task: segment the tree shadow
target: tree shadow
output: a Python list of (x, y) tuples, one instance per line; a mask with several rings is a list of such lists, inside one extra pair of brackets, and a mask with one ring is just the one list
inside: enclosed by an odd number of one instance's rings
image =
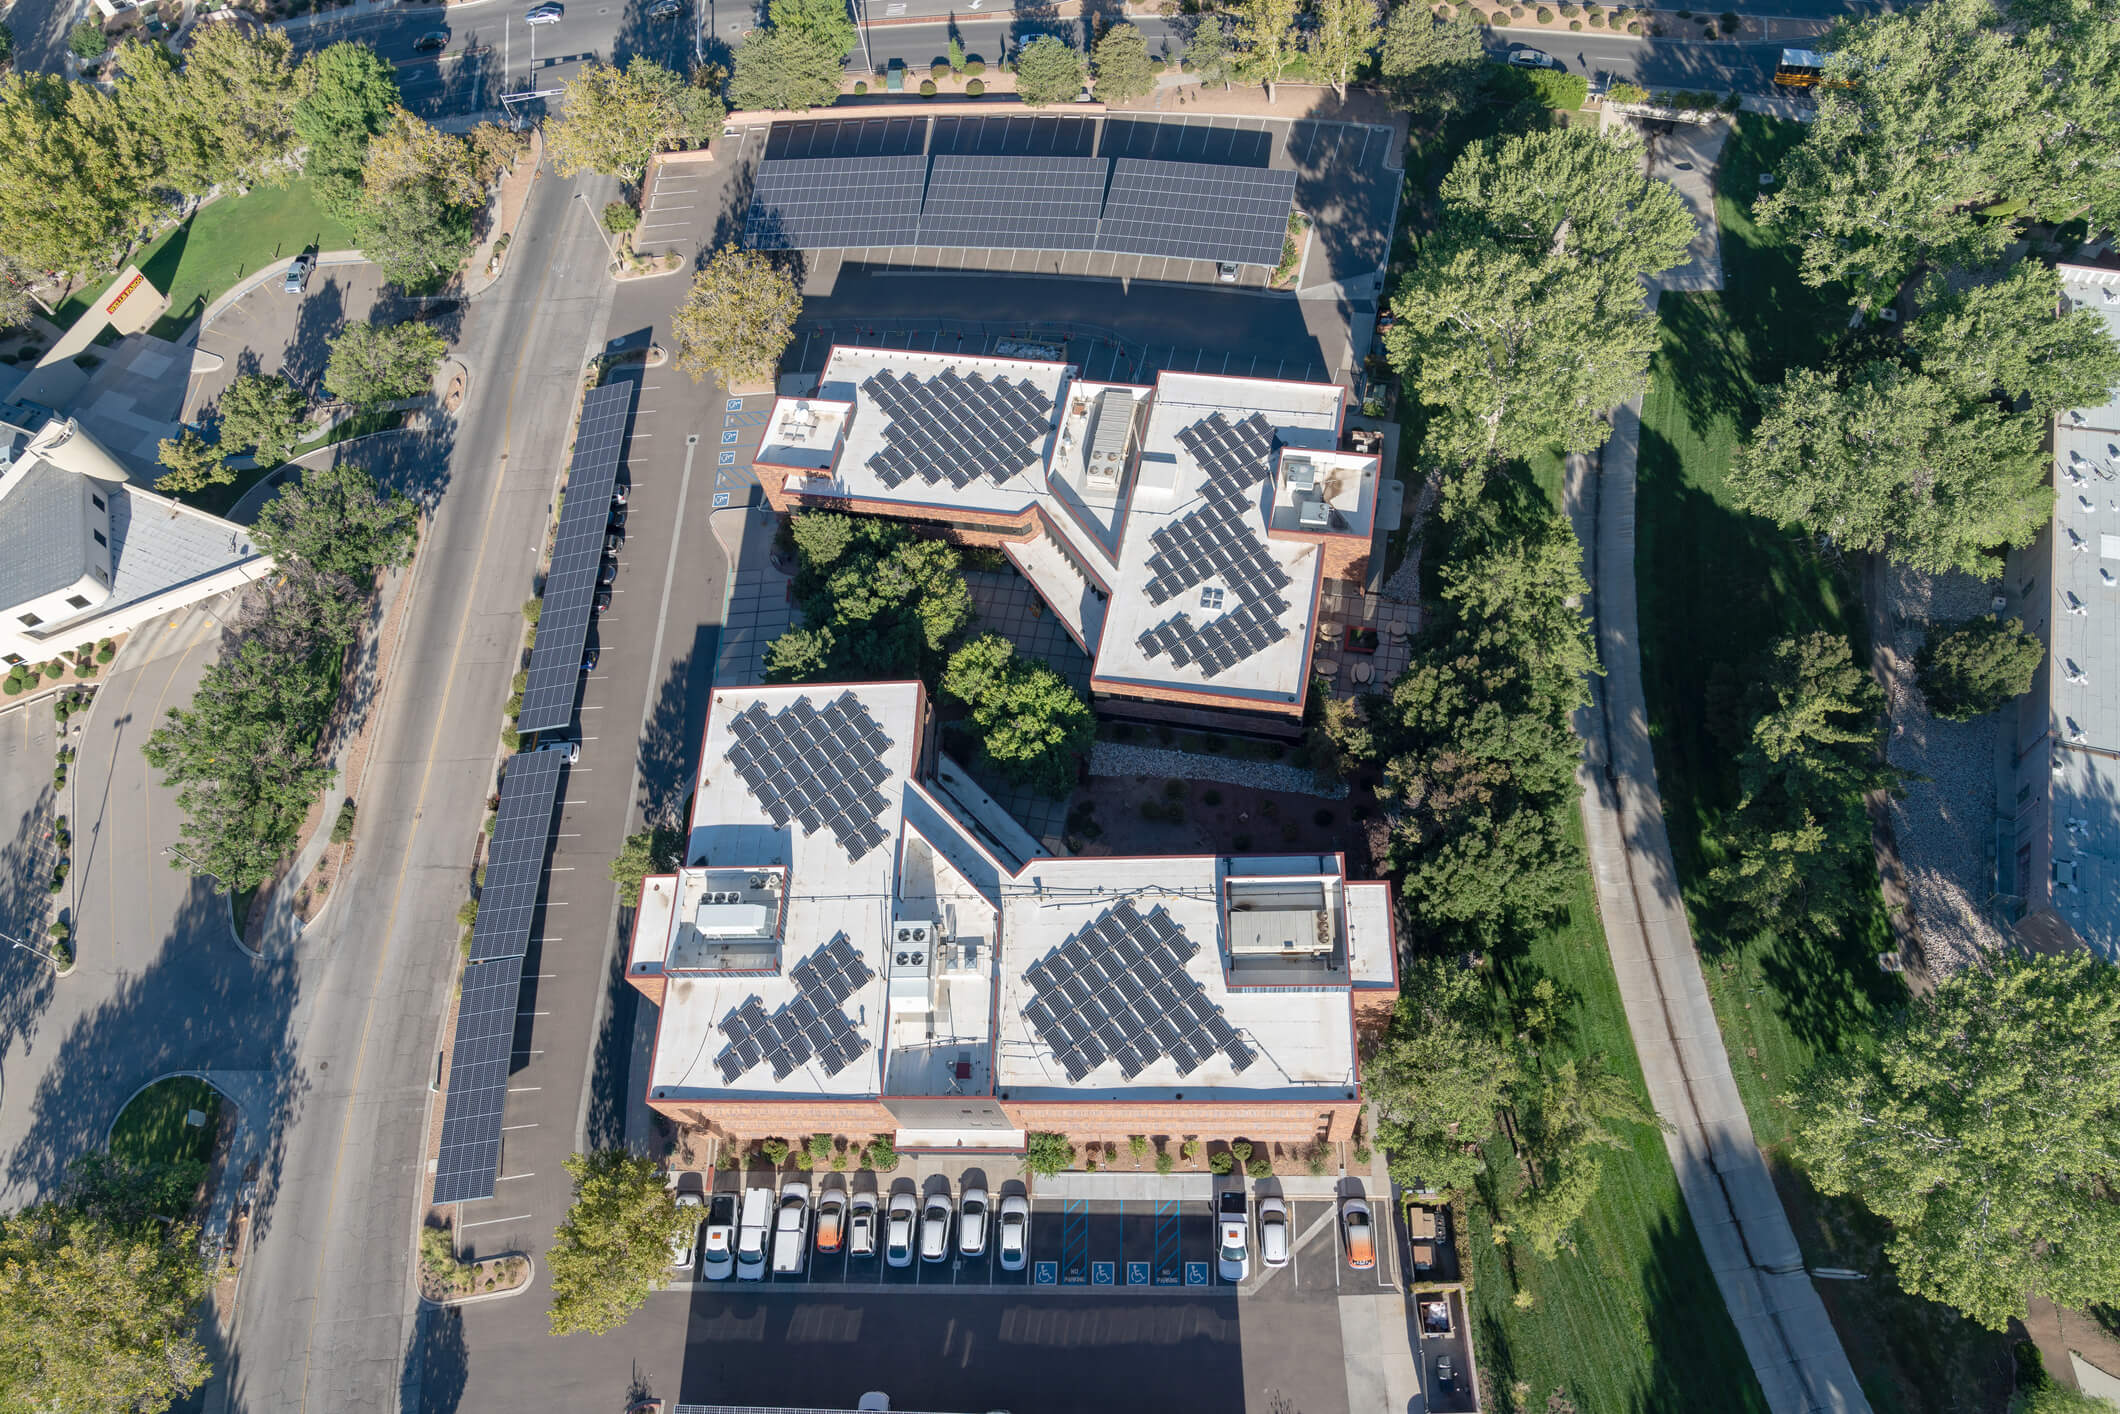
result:
[(414, 502), (424, 515), (433, 513), (451, 481), (450, 459), (456, 446), (457, 415), (436, 409), (425, 412), (423, 425), (354, 440), (336, 446), (332, 464), (355, 466), (367, 471), (381, 489), (400, 493)]
[(701, 18), (696, 0), (679, 0), (680, 8), (676, 15), (658, 18), (648, 13), (657, 0), (623, 0), (623, 16), (612, 41), (609, 62), (622, 68), (634, 58), (647, 58), (683, 78), (689, 77), (693, 64), (692, 35), (697, 31)]
[[(51, 942), (44, 923), (51, 896), (48, 885), (58, 853), (52, 835), (55, 793), (48, 783), (40, 787), (32, 804), (22, 813), (12, 837), (0, 849), (0, 926), (9, 938), (22, 940), (28, 947), (8, 946), (0, 965), (0, 1066), (19, 1044), (26, 1056), (33, 1047), (42, 1015), (50, 1007), (57, 981), (53, 965), (28, 948), (47, 949)], [(21, 710), (42, 710), (36, 705)]]
[(416, 1315), (413, 1333), (402, 1362), (400, 1381), (400, 1408), (420, 1410), (422, 1414), (456, 1414), (467, 1388), (469, 1351), (463, 1328), (462, 1312), (456, 1308), (422, 1304)]

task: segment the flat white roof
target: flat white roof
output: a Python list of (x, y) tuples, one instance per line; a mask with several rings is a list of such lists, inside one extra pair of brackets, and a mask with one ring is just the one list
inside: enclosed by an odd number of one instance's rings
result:
[[(1004, 899), (996, 1085), (1005, 1097), (1022, 1101), (1191, 1099), (1290, 1098), (1290, 1091), (1318, 1091), (1321, 1098), (1342, 1098), (1355, 1088), (1356, 1054), (1348, 987), (1231, 989), (1223, 969), (1222, 883), (1228, 861), (1212, 856), (1130, 858), (1092, 857), (1036, 861), (1019, 874)], [(1219, 1049), (1185, 1075), (1167, 1053), (1157, 1057), (1130, 1079), (1109, 1059), (1073, 1082), (1024, 1014), (1039, 990), (1025, 974), (1123, 899), (1144, 916), (1163, 910), (1197, 948), (1182, 969), (1258, 1057), (1242, 1071)]]
[[(2112, 337), (2120, 342), (2120, 267), (2071, 265), (2065, 263), (2057, 267), (2062, 279), (2062, 294), (2069, 307), (2089, 309), (2103, 316)], [(2063, 412), (2057, 421), (2059, 426), (2113, 431), (2120, 430), (2120, 388), (2116, 388), (2105, 402), (2097, 407), (2081, 408)]]

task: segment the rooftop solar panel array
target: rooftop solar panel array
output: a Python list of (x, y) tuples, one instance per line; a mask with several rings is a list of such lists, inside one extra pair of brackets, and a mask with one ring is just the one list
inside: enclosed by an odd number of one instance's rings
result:
[(1280, 260), (1297, 174), (1293, 171), (1210, 162), (1091, 156), (1071, 126), (1038, 127), (1037, 120), (1010, 119), (990, 133), (979, 119), (940, 119), (935, 129), (933, 155), (768, 156), (759, 167), (745, 226), (745, 243), (755, 249), (856, 249), (912, 246), (1087, 251), (1273, 266)]
[(584, 397), (550, 568), (546, 578), (536, 636), (517, 729), (525, 733), (564, 729), (572, 720), (607, 528), (634, 394), (634, 383), (625, 379), (590, 390)]
[(884, 369), (865, 380), (860, 387), (889, 417), (882, 446), (865, 464), (891, 490), (916, 477), (932, 486), (946, 480), (960, 490), (982, 477), (1000, 485), (1035, 461), (1049, 428), (1052, 401), (1028, 380), (989, 379), (978, 373), (966, 378), (949, 369), (926, 381)]
[(727, 1043), (714, 1062), (725, 1084), (732, 1084), (760, 1063), (769, 1065), (777, 1082), (814, 1059), (827, 1077), (838, 1075), (870, 1049), (870, 1041), (858, 1034), (843, 1008), (847, 999), (876, 976), (874, 972), (842, 933), (789, 970), (798, 988), (796, 995), (769, 1017), (756, 996), (752, 996), (716, 1026)]
[(1123, 158), (1116, 161), (1098, 235), (1097, 250), (1117, 253), (1274, 266), (1281, 258), (1297, 173), (1288, 170)]
[(1122, 1079), (1131, 1080), (1155, 1062), (1169, 1058), (1180, 1077), (1188, 1076), (1220, 1051), (1238, 1073), (1257, 1058), (1184, 966), (1199, 949), (1163, 908), (1144, 916), (1124, 898), (1044, 958), (1025, 969), (1035, 995), (1023, 1010), (1026, 1021), (1074, 1084), (1107, 1063), (1118, 1065)]
[(470, 957), (475, 962), (522, 956), (527, 950), (530, 927), (542, 881), (546, 854), (550, 845), (555, 798), (566, 753), (555, 748), (518, 754), (510, 761), (502, 783), (494, 830), (487, 852), (485, 880), (481, 888)]
[(853, 691), (845, 691), (820, 711), (805, 694), (775, 714), (756, 701), (730, 721), (733, 743), (724, 756), (738, 772), (748, 792), (779, 829), (794, 823), (807, 836), (828, 827), (850, 862), (859, 860), (889, 838), (880, 818), (889, 806), (880, 789), (891, 775), (880, 756), (894, 744)]
[(466, 964), (460, 993), (439, 1154), (432, 1200), (436, 1206), (491, 1197), (500, 1160), (501, 1130), (520, 994), (523, 958), (516, 956)]
[(1150, 658), (1168, 656), (1176, 668), (1195, 666), (1209, 679), (1289, 636), (1282, 619), (1292, 605), (1280, 594), (1293, 580), (1268, 553), (1256, 527), (1258, 512), (1251, 490), (1271, 473), (1273, 431), (1262, 415), (1256, 413), (1233, 425), (1219, 411), (1179, 432), (1178, 439), (1206, 474), (1201, 508), (1152, 533), (1151, 578), (1145, 590), (1151, 604), (1161, 605), (1197, 585), (1216, 580), (1234, 599), (1219, 616), (1200, 626), (1182, 611), (1145, 631), (1136, 642)]
[(1071, 250), (1090, 250), (1095, 247), (1108, 162), (1092, 157), (965, 156), (946, 155), (934, 157), (920, 217), (920, 244), (933, 246)]
[(928, 159), (923, 155), (846, 158), (803, 158), (761, 161), (755, 180), (745, 223), (745, 243), (753, 249), (807, 249), (907, 245), (916, 243)]

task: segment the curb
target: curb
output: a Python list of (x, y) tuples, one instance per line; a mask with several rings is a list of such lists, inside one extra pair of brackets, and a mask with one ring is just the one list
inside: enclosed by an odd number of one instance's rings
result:
[[(421, 1308), (436, 1310), (449, 1309), (511, 1298), (525, 1293), (535, 1284), (538, 1272), (534, 1257), (528, 1252), (505, 1252), (493, 1254), (494, 1258), (511, 1257), (522, 1260), (529, 1267), (524, 1279), (519, 1285), (503, 1291), (474, 1294), (440, 1301), (436, 1301), (422, 1295), (418, 1298)], [(468, 0), (468, 3), (482, 3), (482, 0)]]
[(122, 1116), (126, 1108), (146, 1090), (168, 1079), (177, 1078), (193, 1078), (209, 1086), (224, 1102), (233, 1107), (239, 1118), (247, 1122), (248, 1118), (241, 1103), (211, 1080), (207, 1072), (195, 1069), (180, 1069), (154, 1076), (134, 1089), (117, 1108), (110, 1123), (106, 1128), (103, 1147), (107, 1152), (117, 1118)]

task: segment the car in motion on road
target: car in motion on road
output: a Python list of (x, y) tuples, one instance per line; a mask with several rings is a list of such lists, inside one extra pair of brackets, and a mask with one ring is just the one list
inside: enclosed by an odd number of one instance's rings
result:
[(1248, 1212), (1244, 1194), (1240, 1192), (1225, 1192), (1220, 1197), (1218, 1205), (1218, 1271), (1222, 1281), (1239, 1284), (1248, 1278), (1250, 1265)]
[(300, 294), (304, 292), (308, 280), (316, 265), (316, 255), (306, 250), (297, 256), (287, 270), (283, 284), (283, 293)]
[(1285, 1200), (1277, 1196), (1265, 1196), (1260, 1199), (1258, 1217), (1261, 1261), (1267, 1268), (1278, 1268), (1288, 1263), (1290, 1251), (1289, 1213)]
[(1559, 61), (1542, 51), (1530, 48), (1518, 48), (1510, 52), (1507, 61), (1510, 66), (1525, 68), (1558, 69), (1563, 67)]
[(847, 1194), (838, 1188), (824, 1191), (819, 1197), (816, 1215), (816, 1248), (821, 1253), (837, 1253), (840, 1249), (845, 1237), (848, 1202)]
[(553, 3), (539, 5), (526, 12), (523, 18), (525, 23), (531, 25), (556, 24), (562, 19), (564, 11), (562, 5)]
[(921, 1225), (921, 1254), (924, 1261), (938, 1263), (949, 1256), (949, 1229), (953, 1212), (951, 1200), (947, 1193), (939, 1191), (929, 1195), (923, 1207)]
[(876, 1254), (878, 1216), (876, 1195), (872, 1193), (858, 1193), (852, 1198), (848, 1220), (847, 1248), (852, 1257), (871, 1258)]
[(412, 47), (416, 53), (434, 52), (446, 49), (451, 36), (447, 30), (435, 30), (424, 33), (415, 40)]
[(968, 1187), (962, 1194), (959, 1209), (959, 1250), (962, 1255), (975, 1256), (983, 1254), (986, 1248), (989, 1207), (988, 1193), (982, 1187)]
[(1376, 1249), (1371, 1210), (1365, 1199), (1350, 1197), (1343, 1202), (1341, 1216), (1349, 1268), (1363, 1270), (1373, 1269), (1376, 1261)]
[(736, 1226), (737, 1195), (730, 1193), (717, 1193), (708, 1202), (708, 1215), (702, 1241), (702, 1267), (704, 1276), (709, 1280), (725, 1280), (733, 1273)]
[(673, 1269), (687, 1271), (694, 1266), (696, 1243), (703, 1215), (703, 1202), (700, 1194), (691, 1190), (677, 1193), (675, 1201), (683, 1226), (670, 1242)]
[(915, 1224), (918, 1206), (912, 1193), (902, 1192), (891, 1196), (888, 1212), (886, 1247), (886, 1261), (891, 1267), (902, 1268), (911, 1266)]
[(647, 9), (648, 18), (659, 20), (675, 18), (683, 9), (682, 0), (658, 0)]
[(1008, 1271), (1022, 1271), (1026, 1263), (1030, 1212), (1028, 1201), (1021, 1193), (1003, 1197), (998, 1214), (998, 1257), (1002, 1269)]

